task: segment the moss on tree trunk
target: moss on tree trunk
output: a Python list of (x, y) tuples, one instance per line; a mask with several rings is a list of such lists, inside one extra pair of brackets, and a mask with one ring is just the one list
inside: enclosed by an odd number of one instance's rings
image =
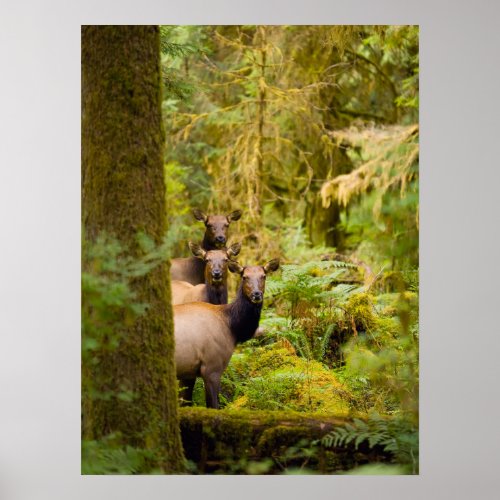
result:
[[(83, 26), (82, 31), (82, 212), (85, 237), (91, 242), (103, 231), (115, 237), (134, 255), (140, 255), (136, 240), (138, 232), (145, 233), (158, 244), (166, 231), (166, 217), (163, 164), (164, 133), (161, 118), (161, 81), (159, 53), (159, 28), (154, 26)], [(165, 263), (132, 283), (138, 300), (148, 304), (147, 312), (131, 325), (124, 326), (124, 334), (117, 349), (101, 354), (98, 364), (83, 368), (90, 373), (94, 387), (101, 391), (116, 394), (125, 390), (134, 392), (134, 401), (125, 401), (115, 397), (108, 400), (84, 396), (83, 415), (83, 434), (86, 439), (96, 439), (113, 432), (120, 432), (127, 444), (153, 450), (163, 457), (161, 465), (166, 473), (178, 472), (183, 469), (184, 460), (179, 430), (174, 354), (173, 326), (168, 267)]]

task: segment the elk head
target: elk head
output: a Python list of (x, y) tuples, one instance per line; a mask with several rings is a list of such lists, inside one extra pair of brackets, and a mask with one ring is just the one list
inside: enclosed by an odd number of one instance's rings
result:
[(206, 263), (205, 270), (205, 281), (212, 284), (219, 284), (226, 280), (228, 265), (232, 258), (238, 255), (241, 249), (241, 243), (236, 243), (232, 245), (227, 249), (205, 251), (200, 245), (190, 242), (189, 241), (189, 246), (194, 256), (202, 260)]
[(204, 223), (206, 228), (202, 245), (205, 250), (219, 249), (225, 247), (228, 235), (228, 227), (231, 222), (239, 220), (242, 214), (241, 210), (234, 211), (227, 215), (205, 215), (200, 209), (195, 209), (193, 212), (193, 216), (198, 220)]
[(231, 272), (239, 274), (242, 277), (241, 288), (243, 294), (248, 300), (254, 304), (262, 304), (264, 295), (266, 275), (271, 272), (276, 271), (279, 267), (279, 259), (273, 259), (263, 266), (242, 266), (238, 263), (234, 261), (228, 261), (228, 267)]

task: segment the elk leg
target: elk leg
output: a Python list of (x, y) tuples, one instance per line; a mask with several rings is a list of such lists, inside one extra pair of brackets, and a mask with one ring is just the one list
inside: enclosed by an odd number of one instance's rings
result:
[(202, 378), (204, 379), (206, 402), (206, 407), (209, 408), (219, 409), (219, 402), (218, 397), (220, 390), (220, 373), (212, 373)]
[(196, 379), (181, 379), (180, 382), (181, 390), (180, 394), (185, 404), (189, 405), (192, 404), (192, 399), (193, 391)]

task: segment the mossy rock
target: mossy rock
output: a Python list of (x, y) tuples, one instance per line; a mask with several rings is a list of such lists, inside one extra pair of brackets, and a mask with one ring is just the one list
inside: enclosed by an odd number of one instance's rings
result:
[(257, 376), (276, 369), (288, 366), (294, 366), (297, 357), (295, 349), (289, 341), (285, 339), (280, 339), (279, 341), (267, 346), (253, 348), (248, 354), (236, 352), (231, 360), (231, 366), (238, 371), (246, 374), (246, 376)]
[(345, 309), (347, 312), (354, 320), (358, 331), (376, 330), (377, 318), (374, 312), (373, 297), (367, 293), (359, 293), (351, 296), (345, 305)]

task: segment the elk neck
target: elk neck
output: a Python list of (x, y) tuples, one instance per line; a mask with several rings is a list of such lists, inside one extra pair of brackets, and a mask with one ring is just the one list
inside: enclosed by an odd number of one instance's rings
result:
[(200, 283), (204, 283), (205, 281), (205, 271), (206, 263), (202, 260), (196, 257), (190, 257), (189, 260), (190, 264), (188, 265), (192, 266), (193, 271), (196, 275), (200, 277), (202, 279), (198, 282)]
[(207, 298), (209, 303), (217, 305), (227, 304), (228, 300), (227, 282), (224, 279), (220, 284), (216, 285), (207, 282), (206, 285)]
[(259, 324), (263, 304), (253, 304), (244, 294), (240, 284), (236, 298), (232, 303), (225, 306), (224, 311), (228, 318), (231, 332), (236, 344), (252, 339)]
[(205, 251), (214, 250), (218, 250), (219, 248), (215, 246), (215, 245), (206, 234), (205, 234), (201, 244), (201, 246)]

